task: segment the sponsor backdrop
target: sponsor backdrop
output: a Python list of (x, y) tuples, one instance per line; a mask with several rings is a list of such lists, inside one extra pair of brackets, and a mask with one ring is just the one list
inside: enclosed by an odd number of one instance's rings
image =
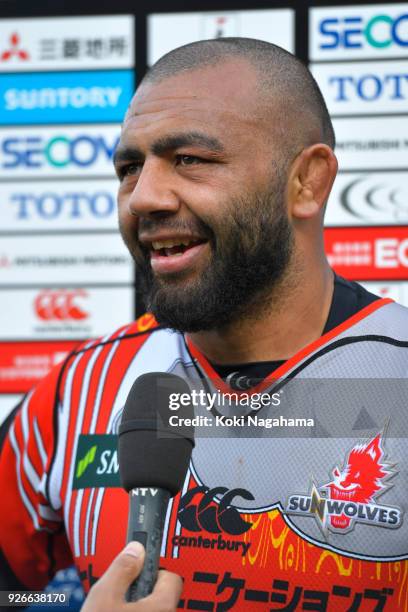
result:
[[(119, 136), (121, 123), (136, 84), (135, 57), (135, 18), (131, 9), (120, 15), (63, 16), (29, 19), (19, 17), (0, 20), (0, 200), (1, 214), (0, 237), (0, 423), (30, 388), (53, 367), (86, 339), (97, 337), (132, 320), (135, 315), (135, 297), (133, 265), (118, 233), (116, 205), (117, 182), (113, 171), (112, 158)], [(67, 591), (71, 596), (70, 610), (79, 609), (84, 596), (75, 569), (70, 569), (58, 574), (47, 590)]]
[(290, 9), (276, 9), (272, 10), (257, 10), (213, 12), (200, 12), (156, 14), (148, 16), (148, 64), (150, 65), (157, 61), (161, 56), (175, 48), (198, 40), (233, 36), (256, 38), (277, 44), (291, 52), (295, 52), (294, 23), (294, 11)]
[(309, 57), (310, 67), (323, 93), (335, 127), (340, 172), (328, 203), (326, 219), (326, 248), (331, 265), (346, 278), (362, 281), (369, 290), (408, 305), (408, 75), (407, 71), (408, 49), (408, 3), (375, 3), (361, 5), (314, 7), (309, 9)]
[[(119, 124), (101, 125), (92, 125), (85, 124), (76, 126), (17, 127), (0, 129), (0, 180), (11, 180), (15, 178), (55, 177), (76, 179), (83, 176), (113, 177), (112, 157), (119, 138), (120, 128)], [(42, 109), (44, 117), (48, 116), (48, 110)]]
[(0, 191), (1, 215), (0, 238), (0, 423), (22, 395), (55, 364), (86, 339), (102, 335), (113, 326), (123, 325), (132, 320), (135, 314), (134, 268), (118, 232), (116, 204), (117, 183), (112, 166), (112, 156), (118, 140), (121, 122), (135, 86), (135, 16), (129, 12), (121, 15), (63, 16), (30, 19), (18, 17), (0, 20)]
[[(308, 63), (323, 92), (335, 126), (340, 172), (326, 211), (326, 248), (331, 265), (343, 276), (360, 281), (373, 292), (408, 305), (408, 3), (365, 2), (360, 5), (340, 4), (327, 0), (327, 6), (310, 7), (311, 2), (302, 3), (259, 0), (256, 6), (244, 0), (200, 3), (195, 11), (185, 12), (185, 4), (176, 0), (171, 6), (159, 0), (137, 7), (128, 0), (119, 0), (109, 15), (93, 0), (76, 10), (46, 9), (60, 14), (29, 17), (37, 8), (8, 4), (0, 27), (0, 422), (39, 378), (87, 338), (94, 338), (133, 319), (142, 309), (132, 262), (118, 234), (116, 204), (117, 183), (112, 167), (112, 157), (119, 138), (120, 124), (135, 86), (146, 67), (173, 48), (199, 39), (232, 36), (254, 37), (279, 44)], [(49, 589), (61, 589), (61, 583), (72, 595), (72, 602), (80, 604), (82, 596), (74, 570), (61, 572)]]

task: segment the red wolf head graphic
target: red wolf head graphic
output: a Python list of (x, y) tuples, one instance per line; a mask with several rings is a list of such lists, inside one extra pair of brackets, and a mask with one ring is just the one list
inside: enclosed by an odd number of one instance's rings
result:
[[(366, 503), (373, 502), (376, 496), (388, 486), (381, 481), (394, 473), (390, 465), (381, 463), (384, 453), (381, 444), (381, 434), (379, 434), (370, 441), (364, 444), (358, 444), (350, 450), (342, 471), (336, 466), (332, 472), (334, 480), (325, 485), (330, 491), (330, 499)], [(330, 521), (332, 526), (337, 529), (347, 529), (352, 519), (343, 514), (339, 516), (331, 516)]]

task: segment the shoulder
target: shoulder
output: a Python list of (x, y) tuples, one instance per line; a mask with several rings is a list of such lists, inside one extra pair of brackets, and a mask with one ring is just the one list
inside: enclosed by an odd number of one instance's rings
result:
[(408, 341), (408, 309), (388, 298), (382, 298), (370, 292), (357, 282), (350, 281), (336, 275), (335, 282), (337, 294), (340, 298), (337, 303), (340, 324), (337, 329), (344, 335), (374, 335), (388, 337), (395, 340)]
[(128, 324), (124, 325), (105, 335), (95, 339), (84, 341), (76, 347), (68, 357), (68, 361), (72, 361), (75, 357), (87, 354), (91, 354), (98, 350), (100, 351), (103, 347), (108, 347), (112, 345), (120, 345), (132, 347), (132, 350), (135, 350), (135, 346), (142, 346), (147, 339), (154, 334), (163, 329), (158, 324), (154, 317), (151, 313), (145, 313), (134, 321)]
[(388, 340), (397, 342), (408, 347), (408, 308), (390, 300), (386, 299), (380, 299), (361, 310), (361, 316), (355, 326), (351, 330), (356, 333), (381, 336), (384, 340)]
[(62, 365), (59, 389), (64, 389), (66, 381), (73, 378), (77, 381), (84, 381), (91, 376), (95, 379), (101, 379), (108, 373), (119, 380), (128, 374), (130, 370), (141, 367), (149, 369), (146, 371), (166, 370), (173, 361), (185, 353), (184, 339), (182, 334), (171, 329), (159, 326), (152, 314), (146, 313), (133, 322), (118, 329), (102, 337), (82, 343), (75, 348)]

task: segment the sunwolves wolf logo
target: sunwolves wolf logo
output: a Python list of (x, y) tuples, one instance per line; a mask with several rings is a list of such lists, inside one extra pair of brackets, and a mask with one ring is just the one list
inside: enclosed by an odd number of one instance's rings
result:
[(381, 505), (376, 502), (376, 498), (390, 487), (386, 481), (398, 472), (392, 468), (396, 466), (385, 462), (381, 434), (379, 434), (368, 442), (356, 445), (348, 452), (342, 469), (335, 467), (332, 472), (333, 480), (323, 485), (318, 486), (312, 482), (310, 495), (299, 494), (291, 495), (286, 503), (286, 513), (315, 517), (326, 536), (328, 530), (338, 533), (346, 533), (351, 530), (356, 522), (391, 528), (399, 527), (402, 521), (402, 513), (398, 507)]
[[(366, 444), (356, 444), (349, 453), (342, 470), (336, 466), (332, 472), (334, 480), (323, 486), (330, 490), (330, 499), (351, 501), (366, 504), (372, 501), (388, 487), (383, 481), (395, 473), (391, 465), (382, 463), (384, 452), (381, 446), (381, 435), (379, 434)], [(331, 525), (337, 529), (347, 529), (350, 525), (352, 519), (344, 514), (338, 516), (330, 516)]]

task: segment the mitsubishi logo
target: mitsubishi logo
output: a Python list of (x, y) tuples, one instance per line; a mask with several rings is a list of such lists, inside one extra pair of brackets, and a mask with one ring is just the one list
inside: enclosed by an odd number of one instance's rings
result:
[(24, 61), (29, 60), (29, 56), (28, 52), (20, 48), (20, 36), (16, 33), (12, 33), (9, 40), (10, 45), (9, 49), (3, 52), (0, 57), (0, 61), (7, 61), (14, 57)]

